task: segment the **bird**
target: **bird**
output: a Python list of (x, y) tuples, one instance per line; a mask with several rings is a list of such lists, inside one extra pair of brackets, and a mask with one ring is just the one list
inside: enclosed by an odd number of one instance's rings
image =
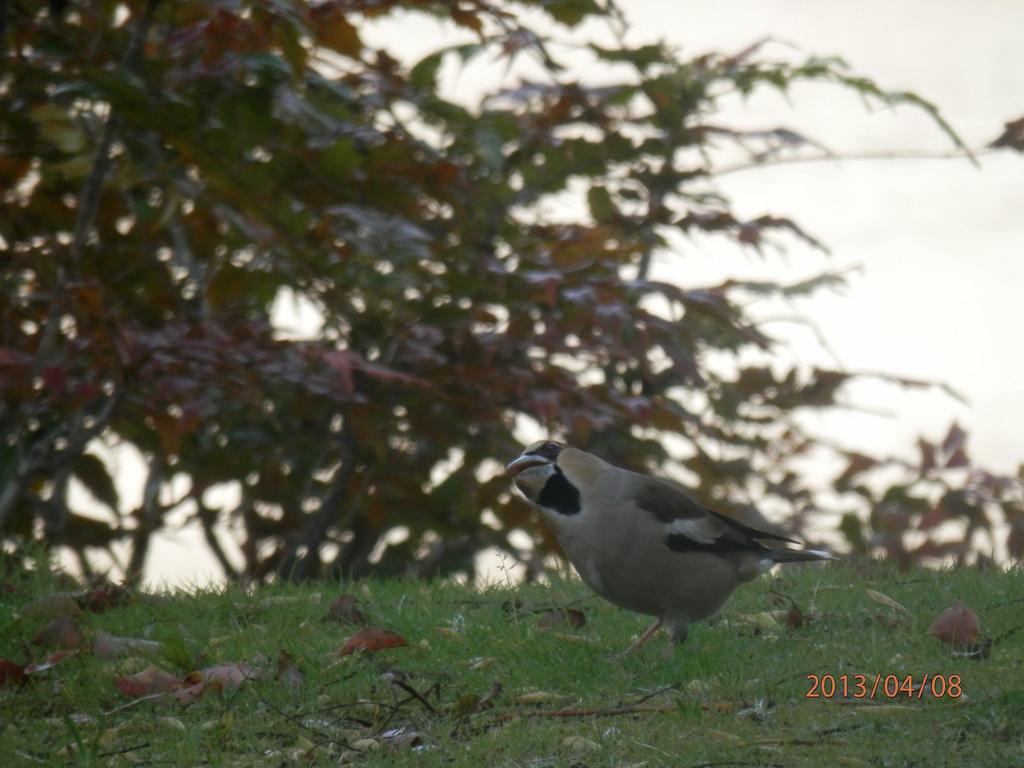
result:
[(530, 444), (505, 470), (521, 493), (539, 510), (583, 581), (601, 597), (626, 610), (655, 617), (656, 621), (628, 650), (640, 648), (663, 626), (668, 630), (671, 648), (685, 641), (691, 624), (715, 614), (739, 584), (752, 580), (776, 564), (838, 559), (825, 550), (787, 548), (785, 544), (801, 545), (798, 541), (745, 524), (703, 506), (672, 482), (615, 466), (590, 453), (556, 441), (544, 440)]

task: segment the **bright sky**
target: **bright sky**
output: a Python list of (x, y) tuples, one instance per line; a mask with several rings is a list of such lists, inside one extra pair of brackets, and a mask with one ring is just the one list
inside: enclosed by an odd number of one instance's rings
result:
[[(887, 416), (848, 411), (813, 420), (814, 429), (843, 445), (910, 457), (918, 434), (939, 440), (954, 417), (969, 429), (974, 459), (993, 470), (1011, 473), (1024, 458), (1024, 314), (1020, 307), (1024, 284), (1024, 157), (1007, 152), (982, 157), (980, 171), (964, 160), (853, 161), (790, 165), (733, 174), (720, 181), (741, 214), (775, 213), (791, 216), (832, 249), (831, 259), (795, 246), (783, 257), (756, 258), (711, 241), (692, 244), (656, 265), (659, 275), (692, 284), (716, 282), (725, 276), (778, 276), (786, 270), (796, 279), (833, 267), (859, 267), (844, 294), (829, 293), (796, 305), (827, 338), (831, 351), (824, 350), (810, 330), (781, 321), (768, 329), (791, 344), (790, 359), (843, 366), (850, 371), (878, 371), (949, 382), (969, 400), (964, 406), (937, 392), (905, 392), (891, 386), (868, 382), (853, 389), (850, 400)], [(660, 37), (690, 53), (710, 49), (738, 50), (768, 35), (809, 54), (837, 54), (888, 89), (913, 90), (937, 104), (970, 147), (980, 147), (997, 137), (1004, 122), (1024, 115), (1024, 68), (1021, 64), (1020, 31), (1024, 29), (1024, 3), (1011, 0), (863, 0), (621, 0), (637, 43)], [(819, 139), (836, 153), (948, 151), (950, 143), (924, 116), (911, 110), (868, 112), (860, 99), (823, 86), (796, 89), (790, 100), (758, 98), (727, 113), (720, 122), (762, 127), (793, 126)], [(162, 536), (150, 558), (150, 583), (202, 583), (218, 575), (215, 564), (198, 558), (197, 534), (187, 531)], [(405, 22), (365, 31), (365, 37), (412, 62), (443, 44), (435, 24)], [(445, 71), (447, 86), (465, 98), (495, 88), (487, 73)], [(281, 305), (280, 320), (291, 327), (308, 327), (310, 320)], [(772, 307), (765, 315), (794, 314)]]

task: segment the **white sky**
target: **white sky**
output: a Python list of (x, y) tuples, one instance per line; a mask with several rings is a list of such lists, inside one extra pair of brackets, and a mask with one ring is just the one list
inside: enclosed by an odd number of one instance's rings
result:
[[(791, 165), (732, 174), (720, 182), (740, 213), (789, 215), (832, 248), (831, 260), (795, 245), (785, 256), (760, 259), (711, 241), (684, 245), (684, 251), (655, 265), (659, 275), (691, 284), (713, 283), (727, 276), (807, 276), (828, 267), (860, 266), (844, 294), (827, 293), (796, 306), (820, 328), (836, 358), (849, 370), (881, 371), (948, 382), (968, 398), (966, 407), (937, 392), (905, 392), (890, 386), (867, 382), (851, 391), (851, 400), (889, 416), (850, 412), (814, 418), (810, 425), (836, 442), (875, 453), (913, 455), (914, 439), (920, 434), (939, 440), (954, 417), (969, 428), (974, 459), (993, 470), (1011, 473), (1024, 458), (1024, 310), (1024, 157), (1008, 152), (982, 157), (980, 171), (963, 160), (859, 161)], [(863, 0), (623, 0), (620, 4), (634, 26), (629, 42), (638, 43), (661, 37), (688, 53), (713, 49), (736, 50), (769, 35), (810, 54), (839, 55), (885, 88), (914, 91), (937, 104), (970, 147), (980, 147), (995, 138), (1008, 120), (1024, 115), (1024, 66), (1020, 66), (1024, 3), (1011, 0)], [(797, 88), (788, 102), (778, 97), (755, 99), (728, 112), (719, 122), (761, 127), (790, 126), (816, 137), (838, 154), (949, 150), (949, 141), (922, 115), (912, 110), (869, 112), (858, 98), (820, 85)], [(202, 583), (219, 574), (212, 561), (201, 559), (194, 530), (161, 535), (150, 558), (150, 583)], [(436, 23), (404, 21), (364, 31), (365, 38), (412, 62), (442, 45)], [(791, 343), (790, 359), (836, 365), (808, 330), (779, 322), (768, 330)], [(493, 70), (459, 72), (443, 69), (446, 86), (464, 98), (494, 89)], [(283, 304), (279, 316), (288, 326), (309, 327)]]

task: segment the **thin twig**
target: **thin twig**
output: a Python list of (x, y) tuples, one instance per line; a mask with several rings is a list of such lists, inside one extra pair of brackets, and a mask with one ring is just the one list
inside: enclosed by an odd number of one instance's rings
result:
[(144, 742), (144, 743), (121, 749), (107, 752), (96, 755), (97, 758), (106, 758), (124, 754), (146, 748), (150, 746), (150, 742)]
[[(713, 178), (751, 170), (783, 165), (824, 162), (863, 161), (935, 160), (969, 159), (970, 155), (960, 152), (921, 152), (905, 151), (903, 152), (871, 152), (842, 155), (817, 155), (784, 157), (771, 160), (739, 163), (710, 170)], [(999, 150), (988, 148), (982, 148), (970, 152), (976, 156), (991, 154)]]

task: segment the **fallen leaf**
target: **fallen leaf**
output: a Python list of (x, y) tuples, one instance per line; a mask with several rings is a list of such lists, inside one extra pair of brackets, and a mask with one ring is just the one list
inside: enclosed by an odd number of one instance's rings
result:
[(120, 676), (114, 679), (115, 687), (126, 696), (136, 698), (153, 694), (170, 692), (178, 690), (183, 687), (184, 683), (181, 678), (158, 668), (158, 667), (151, 665), (132, 676)]
[(94, 642), (92, 652), (95, 657), (106, 660), (114, 660), (135, 653), (159, 653), (163, 647), (160, 642), (145, 639), (120, 637), (109, 634), (101, 630), (97, 632)]
[(50, 654), (40, 662), (27, 665), (24, 669), (26, 675), (33, 674), (47, 670), (55, 666), (65, 659), (78, 653), (77, 649), (68, 649), (55, 652)]
[(869, 598), (875, 602), (897, 610), (909, 613), (908, 609), (900, 603), (888, 596), (884, 594), (871, 589), (865, 588), (865, 592)]
[(400, 727), (383, 732), (380, 736), (380, 739), (386, 747), (395, 750), (402, 750), (418, 746), (422, 743), (422, 738), (419, 733), (408, 729), (404, 727)]
[(86, 640), (77, 625), (76, 619), (70, 615), (61, 615), (52, 619), (37, 632), (32, 639), (32, 644), (50, 648), (65, 649), (79, 648)]
[(542, 612), (537, 619), (537, 626), (541, 629), (550, 629), (558, 627), (567, 626), (578, 629), (586, 625), (586, 619), (585, 615), (582, 611), (575, 609), (552, 609)]
[(0, 687), (7, 685), (23, 685), (27, 680), (24, 667), (6, 659), (0, 659)]
[(284, 683), (287, 688), (295, 690), (302, 686), (304, 682), (304, 675), (299, 668), (292, 655), (286, 650), (282, 649), (279, 653), (276, 669), (276, 678)]
[(186, 732), (187, 730), (186, 726), (183, 721), (177, 718), (166, 716), (156, 717), (156, 723), (163, 727), (182, 732)]
[(200, 683), (206, 687), (217, 686), (230, 690), (239, 686), (247, 680), (261, 678), (264, 671), (243, 662), (235, 662), (236, 663), (219, 664), (204, 669), (200, 672), (191, 674), (185, 678), (187, 683)]
[(567, 736), (560, 741), (562, 746), (568, 749), (580, 751), (595, 751), (601, 748), (598, 743), (590, 739), (580, 736)]
[(326, 618), (330, 620), (359, 625), (365, 625), (367, 622), (366, 616), (359, 607), (357, 599), (355, 596), (346, 593), (339, 596), (330, 605)]
[(955, 601), (953, 605), (938, 615), (929, 629), (929, 634), (943, 642), (952, 645), (962, 647), (971, 645), (976, 641), (980, 633), (980, 623), (977, 615), (959, 601)]
[(340, 652), (341, 656), (351, 655), (357, 651), (364, 650), (371, 653), (388, 648), (404, 646), (408, 644), (405, 638), (390, 630), (378, 627), (368, 627), (348, 638)]
[(132, 599), (131, 593), (123, 587), (114, 585), (104, 587), (92, 590), (84, 594), (78, 599), (78, 603), (83, 610), (96, 613), (101, 613), (111, 608), (123, 606), (129, 604)]
[(440, 627), (434, 627), (435, 631), (453, 640), (461, 640), (465, 638), (459, 631), (450, 627)]
[(197, 700), (208, 690), (219, 692), (223, 690), (223, 686), (219, 683), (208, 685), (201, 682), (184, 686), (172, 692), (172, 694), (176, 701), (182, 704), (191, 704)]

